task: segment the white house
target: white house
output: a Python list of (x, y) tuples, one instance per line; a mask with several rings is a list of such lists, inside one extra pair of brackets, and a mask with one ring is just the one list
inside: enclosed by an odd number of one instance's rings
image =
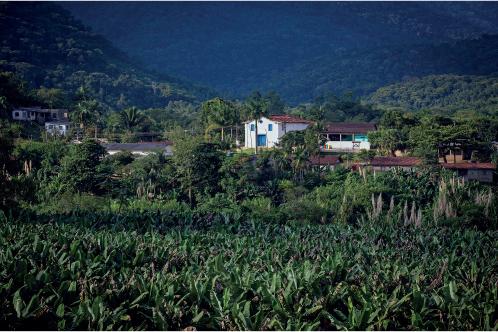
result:
[(24, 107), (12, 110), (12, 116), (13, 120), (24, 121), (34, 121), (41, 125), (48, 121), (54, 121), (58, 120), (67, 121), (68, 117), (68, 109), (42, 109), (38, 106), (36, 107)]
[(370, 149), (370, 144), (367, 137), (367, 131), (376, 131), (376, 125), (373, 123), (322, 123), (327, 129), (321, 133), (323, 136), (328, 139), (323, 148), (326, 150), (349, 150)]
[(143, 156), (148, 154), (154, 149), (158, 148), (164, 150), (163, 155), (173, 155), (173, 142), (169, 141), (163, 142), (151, 142), (129, 143), (101, 143), (101, 145), (107, 149), (107, 155), (113, 155), (120, 152), (122, 150), (130, 150), (134, 156)]
[(62, 121), (56, 121), (46, 122), (45, 124), (45, 128), (47, 132), (55, 133), (64, 136), (66, 136), (69, 132), (75, 125), (71, 122), (64, 121), (60, 120)]
[[(297, 117), (292, 117), (283, 113), (283, 115), (273, 115), (269, 117), (262, 117), (257, 125), (258, 134), (257, 141), (258, 147), (272, 147), (279, 143), (280, 138), (289, 131), (302, 130), (314, 123)], [(244, 122), (245, 126), (245, 147), (250, 148), (255, 148), (255, 120), (254, 120)]]

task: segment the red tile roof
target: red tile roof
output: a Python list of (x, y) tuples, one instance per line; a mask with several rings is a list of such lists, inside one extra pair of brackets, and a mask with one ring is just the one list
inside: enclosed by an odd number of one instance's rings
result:
[(416, 165), (420, 164), (421, 160), (419, 158), (415, 157), (375, 157), (370, 164), (372, 166), (409, 166)]
[(314, 124), (314, 122), (305, 120), (300, 118), (301, 117), (294, 117), (284, 114), (279, 114), (275, 115), (272, 115), (268, 118), (272, 121), (276, 122), (297, 123), (303, 123)]
[(355, 134), (365, 134), (369, 131), (375, 131), (376, 127), (375, 123), (322, 123), (327, 129), (323, 133), (343, 133), (350, 134), (348, 133)]
[(493, 169), (495, 168), (493, 164), (491, 163), (441, 163), (442, 167), (446, 169)]
[[(336, 164), (342, 162), (340, 156), (336, 155), (325, 155), (320, 157), (320, 165), (325, 165), (329, 164), (331, 165)], [(319, 158), (314, 156), (311, 156), (309, 159), (312, 165), (318, 165), (319, 161)]]

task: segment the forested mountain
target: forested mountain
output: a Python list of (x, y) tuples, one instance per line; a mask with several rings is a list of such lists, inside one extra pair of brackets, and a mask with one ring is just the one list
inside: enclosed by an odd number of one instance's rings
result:
[(0, 56), (0, 63), (4, 70), (13, 72), (15, 76), (27, 82), (27, 89), (38, 89), (42, 86), (47, 89), (55, 88), (61, 90), (69, 95), (82, 85), (108, 110), (120, 110), (129, 106), (136, 106), (140, 108), (165, 108), (168, 104), (181, 101), (185, 103), (197, 104), (221, 94), (210, 87), (187, 79), (180, 78), (148, 68), (137, 57), (131, 58), (124, 52), (114, 46), (111, 42), (73, 18), (69, 11), (56, 4), (49, 2), (1, 2), (0, 7), (0, 25), (2, 46)]
[(416, 111), (424, 108), (442, 113), (460, 110), (479, 110), (498, 115), (498, 74), (492, 77), (480, 76), (432, 75), (419, 79), (415, 79), (412, 77), (410, 82), (399, 83), (385, 87), (380, 88), (367, 99), (371, 102), (388, 108), (399, 107), (411, 111)]
[(306, 61), (298, 66), (291, 68), (267, 81), (249, 86), (249, 90), (257, 88), (263, 91), (274, 90), (279, 93), (282, 98), (292, 105), (305, 101), (313, 102), (314, 98), (329, 91), (339, 94), (348, 91), (352, 91), (358, 96), (366, 96), (381, 87), (412, 79), (413, 76), (420, 77), (437, 74), (476, 75), (488, 75), (498, 71), (498, 36), (483, 35), (480, 39), (459, 41), (453, 45), (445, 43), (439, 44), (393, 45), (338, 51), (331, 54)]
[(492, 5), (488, 2), (466, 1), (419, 1), (418, 4), (434, 12), (457, 19), (461, 22), (466, 22), (490, 31), (496, 31), (496, 19), (498, 16), (498, 8), (496, 5)]
[[(446, 42), (452, 44), (459, 40), (477, 38), (484, 33), (493, 34), (498, 31), (491, 17), (498, 7), (496, 2), (432, 5), (414, 2), (188, 2), (74, 2), (60, 3), (77, 17), (111, 40), (119, 47), (127, 52), (139, 56), (149, 67), (175, 71), (180, 75), (210, 84), (219, 89), (247, 96), (256, 88), (267, 89), (269, 85), (259, 84), (264, 80), (270, 80), (290, 67), (299, 67), (303, 61), (330, 54), (327, 63), (312, 62), (316, 67), (311, 69), (305, 64), (306, 72), (299, 72), (299, 76), (285, 84), (292, 86), (308, 79), (312, 70), (318, 71), (336, 61), (342, 62), (345, 58), (336, 54), (352, 54), (346, 49), (370, 47), (391, 44), (437, 43)], [(463, 6), (466, 11), (473, 14), (470, 19), (465, 15), (454, 15), (455, 6)], [(299, 93), (291, 103), (303, 102), (310, 97)], [(348, 72), (340, 79), (349, 79)], [(376, 89), (366, 86), (365, 91)], [(286, 94), (284, 98), (290, 98), (292, 94)], [(354, 66), (363, 67), (355, 61)]]

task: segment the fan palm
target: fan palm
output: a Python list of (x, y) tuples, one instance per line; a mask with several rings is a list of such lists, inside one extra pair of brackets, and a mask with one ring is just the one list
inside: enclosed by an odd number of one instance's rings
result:
[(245, 101), (246, 109), (246, 113), (249, 119), (255, 119), (255, 154), (258, 154), (258, 147), (257, 143), (258, 131), (258, 123), (263, 116), (268, 116), (268, 110), (267, 112), (268, 102), (263, 99), (256, 101), (250, 98)]

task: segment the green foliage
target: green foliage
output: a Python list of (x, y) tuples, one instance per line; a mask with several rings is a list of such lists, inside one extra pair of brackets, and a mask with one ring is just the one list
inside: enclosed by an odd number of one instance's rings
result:
[[(293, 106), (301, 102), (313, 102), (314, 98), (330, 90), (340, 94), (351, 89), (355, 81), (361, 80), (360, 86), (353, 91), (363, 96), (362, 88), (372, 92), (380, 86), (378, 80), (385, 81), (391, 70), (392, 55), (388, 56), (388, 62), (384, 64), (386, 48), (373, 56), (368, 48), (389, 44), (407, 44), (410, 51), (415, 43), (447, 43), (451, 45), (462, 39), (476, 39), (484, 33), (497, 33), (495, 21), (498, 6), (493, 2), (438, 3), (398, 2), (303, 2), (296, 3), (276, 2), (254, 4), (242, 2), (230, 4), (200, 3), (193, 7), (186, 3), (116, 3), (96, 2), (92, 3), (64, 2), (63, 6), (129, 54), (134, 54), (152, 68), (165, 68), (201, 82), (205, 82), (219, 89), (246, 96), (256, 89), (264, 93), (273, 90)], [(418, 71), (426, 64), (413, 61), (414, 55), (410, 54), (409, 63), (396, 66), (395, 74), (405, 68)], [(282, 79), (282, 75), (290, 67), (299, 71), (298, 75)], [(306, 61), (319, 58), (319, 64), (308, 67)], [(361, 56), (350, 56), (359, 49), (366, 50)], [(350, 72), (341, 71), (346, 67), (352, 68)], [(324, 72), (339, 72), (330, 76)]]
[(96, 190), (96, 177), (99, 172), (100, 160), (106, 153), (106, 149), (94, 140), (90, 139), (85, 139), (82, 143), (72, 145), (70, 154), (61, 170), (60, 176), (60, 180), (63, 186), (63, 191), (80, 192), (90, 192)]
[[(303, 102), (312, 103), (316, 97), (331, 91), (338, 95), (352, 90), (357, 96), (366, 97), (382, 88), (369, 102), (377, 101), (386, 107), (393, 107), (403, 104), (407, 109), (420, 109), (429, 103), (437, 110), (451, 109), (450, 105), (468, 109), (494, 109), (495, 99), (494, 89), (490, 83), (494, 81), (496, 68), (487, 64), (495, 63), (495, 55), (498, 43), (498, 37), (485, 35), (478, 39), (460, 41), (451, 46), (447, 44), (417, 44), (413, 45), (399, 44), (348, 50), (339, 48), (327, 54), (301, 62), (298, 66), (291, 67), (270, 79), (251, 85), (250, 88), (257, 88), (263, 91), (271, 89), (276, 90), (288, 104), (293, 106)], [(401, 83), (405, 77), (409, 82), (412, 78), (430, 76), (427, 80), (417, 80), (402, 87)], [(434, 82), (444, 82), (446, 76), (437, 78), (433, 75), (446, 75), (451, 73), (444, 87)], [(472, 87), (471, 81), (484, 84), (478, 88)], [(417, 86), (416, 91), (404, 92), (407, 88)], [(452, 87), (453, 83), (459, 76), (465, 76), (461, 80)], [(400, 102), (394, 101), (395, 96), (400, 98)], [(456, 96), (452, 96), (450, 91), (455, 91)], [(471, 78), (473, 74), (481, 78)], [(465, 91), (461, 86), (469, 86)], [(472, 107), (473, 100), (477, 103)], [(407, 106), (413, 104), (413, 108)]]
[(142, 111), (133, 106), (134, 107), (127, 108), (121, 112), (119, 114), (121, 122), (126, 129), (130, 130), (139, 125), (143, 122), (145, 121), (146, 117)]
[[(183, 101), (193, 104), (215, 97), (218, 93), (207, 86), (147, 68), (139, 59), (129, 57), (110, 42), (73, 18), (68, 11), (57, 4), (47, 2), (43, 3), (27, 3), (4, 2), (0, 7), (1, 18), (0, 27), (3, 33), (1, 39), (3, 47), (0, 56), (0, 63), (5, 71), (10, 71), (19, 79), (27, 82), (26, 88), (33, 89), (43, 86), (37, 93), (46, 104), (51, 107), (62, 105), (65, 100), (64, 94), (69, 95), (82, 86), (92, 94), (103, 106), (104, 110), (120, 111), (129, 106), (136, 106), (141, 109), (160, 108), (172, 101)], [(27, 101), (22, 96), (1, 92), (0, 96), (6, 96), (9, 103), (26, 106)]]
[(496, 327), (496, 275), (498, 261), (492, 245), (498, 241), (496, 233), (444, 227), (420, 230), (405, 227), (379, 226), (359, 229), (341, 225), (310, 226), (291, 223), (284, 225), (242, 220), (236, 213), (215, 217), (209, 214), (185, 214), (148, 212), (123, 214), (108, 213), (74, 212), (69, 215), (24, 213), (16, 217), (0, 212), (0, 249), (2, 321), (6, 329), (56, 329), (121, 330), (135, 328), (182, 330), (194, 327), (198, 330), (278, 330), (359, 329), (394, 330), (399, 329), (490, 330)]
[(466, 110), (477, 110), (493, 114), (498, 111), (497, 103), (498, 99), (498, 80), (494, 74), (487, 76), (454, 75), (450, 74), (446, 75), (431, 75), (408, 82), (399, 83), (392, 85), (380, 88), (368, 98), (369, 101), (387, 108), (400, 108), (409, 111), (416, 111), (424, 108), (436, 112), (451, 115), (457, 111)]

